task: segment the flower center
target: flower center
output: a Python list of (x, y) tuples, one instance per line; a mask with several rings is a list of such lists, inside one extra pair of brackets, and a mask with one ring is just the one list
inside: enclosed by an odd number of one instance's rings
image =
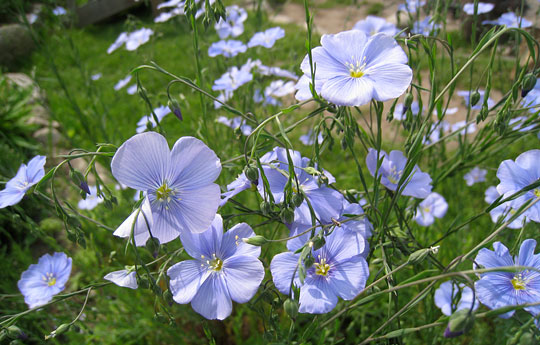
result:
[(346, 66), (349, 70), (350, 76), (354, 78), (359, 78), (363, 76), (364, 74), (364, 69), (366, 66), (365, 57), (361, 60), (363, 61), (358, 61), (358, 60), (354, 63), (347, 63), (345, 64)]
[(430, 213), (431, 211), (430, 207), (424, 207), (423, 209), (424, 213)]
[(156, 199), (161, 202), (170, 202), (172, 196), (173, 197), (176, 193), (176, 191), (168, 186), (166, 180), (156, 191)]
[(315, 273), (318, 275), (327, 276), (328, 273), (330, 269), (330, 265), (326, 263), (326, 259), (320, 259), (320, 255), (319, 257), (319, 262), (315, 263), (314, 262), (315, 269), (316, 267)]
[(56, 278), (53, 273), (48, 273), (42, 277), (43, 281), (47, 283), (48, 286), (52, 286), (56, 284)]
[[(209, 269), (215, 272), (218, 272), (222, 270), (223, 266), (223, 261), (217, 257), (215, 253), (213, 255), (212, 253), (212, 258), (208, 260), (206, 260), (206, 264)], [(201, 259), (205, 259), (205, 255), (201, 255)], [(204, 264), (201, 265), (204, 266)]]
[(403, 172), (403, 170), (397, 170), (396, 166), (394, 164), (390, 164), (390, 169), (389, 174), (387, 177), (387, 178), (391, 183), (396, 184), (398, 183), (402, 176)]
[(523, 277), (522, 273), (518, 273), (511, 281), (511, 282), (515, 290), (525, 290), (526, 288), (527, 282)]

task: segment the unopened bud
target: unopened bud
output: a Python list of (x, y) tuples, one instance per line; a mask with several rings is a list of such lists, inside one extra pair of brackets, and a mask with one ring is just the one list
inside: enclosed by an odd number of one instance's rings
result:
[(286, 300), (283, 305), (285, 311), (290, 318), (294, 320), (297, 317), (298, 313), (299, 306), (297, 301), (289, 298), (289, 299)]
[(71, 324), (61, 324), (58, 328), (45, 337), (46, 340), (53, 338), (66, 332), (70, 329)]
[(534, 335), (530, 332), (526, 332), (522, 334), (519, 340), (519, 345), (530, 345), (537, 344), (534, 338)]
[(444, 336), (447, 338), (451, 338), (459, 336), (469, 331), (473, 327), (475, 318), (473, 313), (469, 313), (469, 309), (463, 309), (456, 312), (450, 316), (450, 320), (446, 329), (445, 328)]
[(300, 207), (304, 200), (304, 195), (301, 193), (297, 193), (292, 196), (292, 202), (295, 207)]
[(7, 337), (11, 339), (15, 339), (19, 338), (23, 334), (22, 330), (18, 327), (14, 325), (13, 325), (6, 328), (6, 333)]
[(410, 108), (413, 102), (414, 98), (412, 94), (411, 93), (407, 93), (405, 96), (404, 101), (404, 113)]
[(470, 104), (471, 106), (475, 106), (480, 100), (480, 96), (481, 97), (480, 93), (477, 90), (473, 92), (470, 97)]
[(260, 207), (262, 214), (268, 216), (272, 211), (272, 206), (270, 202), (264, 201), (262, 203), (261, 201)]
[(250, 181), (254, 183), (258, 182), (259, 175), (259, 171), (258, 170), (255, 166), (251, 165), (249, 165), (245, 167), (244, 172), (246, 176)]
[(521, 94), (523, 98), (524, 97), (535, 87), (537, 81), (536, 77), (533, 74), (529, 73), (524, 76), (522, 84), (522, 90)]
[(291, 224), (294, 220), (294, 211), (289, 208), (285, 208), (281, 211), (280, 215), (282, 222), (286, 224)]
[(182, 115), (180, 106), (178, 101), (174, 99), (169, 99), (168, 104), (169, 109), (173, 112), (176, 117), (181, 121), (183, 121), (183, 117)]
[(160, 247), (160, 243), (159, 239), (153, 237), (149, 239), (146, 244), (146, 247), (154, 257), (154, 258), (157, 257)]
[(268, 241), (267, 239), (262, 236), (258, 235), (256, 235), (251, 237), (245, 238), (244, 238), (241, 240), (245, 243), (256, 246), (261, 246), (267, 243)]
[(324, 246), (326, 242), (324, 237), (322, 236), (317, 236), (317, 237), (313, 239), (313, 250), (317, 250)]
[[(76, 185), (86, 194), (89, 195), (91, 194), (89, 187), (86, 181), (86, 179), (82, 173), (75, 169), (71, 168), (70, 171), (70, 177), (75, 184)], [(86, 196), (85, 194), (84, 197)]]
[(425, 249), (421, 249), (414, 252), (409, 256), (408, 261), (409, 263), (414, 264), (422, 262), (428, 255), (430, 253), (430, 249), (428, 248), (423, 248)]

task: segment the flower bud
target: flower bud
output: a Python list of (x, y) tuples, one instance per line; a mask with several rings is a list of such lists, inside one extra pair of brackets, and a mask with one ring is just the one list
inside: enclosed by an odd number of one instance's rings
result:
[(263, 214), (267, 216), (271, 214), (272, 210), (272, 206), (270, 202), (264, 201), (260, 203), (260, 209)]
[(408, 261), (409, 263), (414, 264), (422, 262), (428, 255), (430, 253), (430, 249), (428, 248), (422, 248), (424, 249), (420, 249), (414, 252), (409, 256)]
[(288, 208), (283, 208), (280, 214), (280, 217), (283, 223), (287, 224), (291, 224), (294, 220), (294, 212), (292, 209)]
[(444, 336), (447, 338), (451, 338), (459, 336), (469, 331), (473, 327), (475, 318), (473, 313), (469, 313), (469, 309), (463, 309), (458, 311), (451, 315), (447, 328), (445, 329)]
[(303, 203), (304, 199), (304, 195), (301, 193), (297, 193), (292, 196), (292, 202), (295, 207), (298, 207)]
[(475, 106), (480, 100), (481, 95), (480, 94), (477, 90), (473, 92), (470, 97), (470, 106)]
[(241, 240), (245, 243), (256, 246), (261, 246), (267, 243), (269, 241), (263, 237), (264, 236), (256, 235), (251, 237), (245, 238), (244, 238)]
[(8, 338), (12, 339), (16, 339), (20, 337), (20, 336), (24, 334), (20, 328), (14, 325), (13, 325), (6, 328), (6, 334)]
[(308, 255), (304, 260), (304, 264), (305, 268), (310, 269), (308, 268), (312, 267), (315, 261), (315, 260), (312, 255)]
[(173, 112), (176, 117), (181, 121), (183, 121), (183, 117), (182, 115), (180, 106), (177, 100), (173, 99), (169, 99), (168, 104), (169, 109)]
[(152, 252), (153, 257), (156, 258), (160, 248), (160, 243), (159, 239), (153, 237), (149, 239), (146, 244), (146, 247), (151, 254)]
[(294, 320), (297, 317), (298, 313), (299, 306), (297, 301), (289, 298), (289, 299), (286, 300), (283, 305), (285, 311), (290, 318)]
[(259, 172), (258, 170), (255, 166), (251, 165), (249, 165), (245, 167), (244, 172), (247, 178), (253, 183), (259, 182), (258, 181), (259, 176)]
[(72, 324), (61, 324), (58, 328), (49, 334), (50, 335), (45, 336), (45, 340), (47, 340), (51, 338), (53, 338), (64, 333), (68, 331), (71, 325)]
[(519, 345), (532, 345), (536, 343), (534, 336), (531, 332), (526, 332), (522, 334), (519, 340)]
[[(89, 195), (91, 194), (90, 190), (85, 178), (82, 173), (75, 169), (71, 168), (69, 174), (71, 179), (85, 194)], [(87, 195), (84, 195), (83, 199), (84, 197)], [(81, 196), (83, 195), (82, 193)]]
[(529, 73), (524, 76), (522, 84), (522, 90), (521, 94), (523, 98), (524, 97), (535, 87), (537, 80), (535, 76), (531, 73)]
[(313, 250), (317, 250), (324, 246), (326, 242), (324, 237), (322, 236), (318, 236), (313, 239)]
[(411, 93), (407, 93), (405, 96), (404, 101), (404, 108), (403, 112), (405, 113), (411, 106), (413, 102), (414, 98), (412, 94)]

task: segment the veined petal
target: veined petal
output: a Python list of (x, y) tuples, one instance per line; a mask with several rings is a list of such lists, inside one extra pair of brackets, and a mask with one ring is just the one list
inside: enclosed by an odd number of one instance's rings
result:
[(204, 143), (200, 140), (193, 137), (181, 137), (175, 144), (171, 152), (171, 162), (169, 176), (171, 185), (184, 190), (198, 189), (213, 183), (217, 178), (221, 171), (221, 164), (219, 159), (215, 153)]
[(343, 195), (337, 191), (333, 189), (323, 186), (319, 188), (306, 191), (306, 195), (309, 199), (311, 203), (314, 210), (320, 219), (324, 222), (331, 222), (333, 218), (338, 219), (341, 213), (343, 206)]
[(354, 63), (361, 60), (368, 38), (365, 33), (357, 30), (348, 30), (350, 31), (345, 31), (335, 34), (331, 34), (323, 35), (321, 39), (321, 44), (325, 51), (337, 61), (344, 65), (347, 63)]
[(323, 85), (321, 92), (322, 97), (334, 104), (342, 106), (360, 106), (369, 103), (373, 97), (374, 86), (372, 79), (365, 77), (355, 78), (348, 76), (343, 76), (339, 75), (327, 80)]
[(261, 251), (261, 247), (248, 244), (243, 241), (243, 238), (248, 238), (254, 236), (255, 234), (251, 227), (245, 223), (239, 223), (224, 233), (221, 245), (221, 253), (224, 259), (235, 255), (247, 255), (252, 256), (256, 258), (259, 257)]
[[(492, 275), (486, 275), (480, 280), (475, 282), (475, 288), (477, 297), (480, 302), (491, 309), (495, 309), (518, 304), (514, 296), (512, 285), (508, 279), (506, 282)], [(502, 318), (509, 318), (514, 314), (514, 310), (509, 312), (498, 316)]]
[(235, 255), (228, 258), (223, 262), (223, 271), (230, 296), (233, 300), (239, 303), (246, 303), (255, 295), (264, 277), (264, 268), (262, 263), (257, 258), (250, 255)]
[(172, 213), (177, 220), (182, 230), (194, 232), (203, 232), (210, 226), (216, 214), (220, 201), (220, 187), (216, 184), (210, 184), (203, 187), (179, 192), (180, 201), (176, 203), (175, 207), (176, 211)]
[(492, 251), (486, 248), (482, 248), (478, 253), (474, 262), (486, 268), (493, 268), (505, 266), (513, 266), (514, 264), (513, 260), (506, 246), (499, 242), (496, 242), (492, 244), (495, 250), (496, 251)]
[(223, 234), (223, 222), (222, 218), (219, 214), (215, 214), (214, 218), (210, 226), (204, 231), (200, 233), (193, 233), (189, 231), (182, 231), (180, 237), (185, 250), (192, 258), (207, 260), (211, 258), (214, 253), (222, 259), (221, 251)]
[(363, 54), (365, 58), (365, 62), (368, 68), (375, 65), (384, 64), (407, 64), (408, 59), (406, 54), (393, 37), (382, 33), (380, 33), (370, 37), (365, 47)]
[(272, 261), (270, 267), (274, 284), (279, 291), (284, 294), (288, 295), (290, 291), (291, 283), (293, 283), (293, 275), (295, 276), (294, 283), (295, 285), (299, 285), (299, 281), (297, 273), (297, 267), (299, 256), (299, 254), (295, 254), (291, 252), (286, 252), (275, 255)]
[(305, 282), (300, 289), (299, 306), (299, 313), (322, 314), (331, 311), (336, 305), (338, 300), (337, 296), (324, 278), (315, 278), (308, 276), (305, 280)]
[[(133, 231), (134, 239), (136, 246), (144, 246), (150, 235), (148, 227), (152, 228), (154, 223), (153, 218), (152, 212), (147, 197), (143, 202), (140, 210), (135, 210), (113, 233), (113, 235), (124, 238), (128, 238), (131, 234), (132, 229), (133, 227)], [(138, 214), (136, 224), (134, 224), (135, 218)], [(155, 236), (153, 229), (152, 230), (152, 234)]]
[(232, 310), (232, 303), (223, 275), (215, 274), (209, 277), (200, 287), (197, 293), (192, 300), (191, 303), (194, 310), (206, 318), (211, 320), (216, 319), (223, 320), (231, 314)]
[(25, 192), (20, 190), (20, 189), (8, 187), (1, 191), (0, 192), (0, 208), (4, 208), (8, 206), (12, 206), (15, 205), (20, 202), (23, 198), (25, 194)]
[(131, 188), (143, 191), (159, 188), (167, 176), (170, 163), (170, 151), (166, 139), (160, 134), (153, 132), (146, 132), (134, 136), (127, 140), (117, 151), (112, 160), (111, 167), (113, 175), (119, 182)]
[(168, 269), (167, 274), (170, 278), (170, 287), (173, 298), (178, 304), (186, 304), (192, 301), (192, 300), (202, 285), (208, 278), (211, 272), (205, 268), (198, 260), (187, 260), (178, 263), (172, 266)]
[(345, 300), (350, 300), (356, 297), (363, 289), (369, 276), (369, 269), (366, 260), (360, 256), (355, 256), (340, 262), (335, 266), (330, 268), (330, 275), (328, 279), (329, 286), (337, 295)]
[(34, 184), (40, 181), (43, 177), (45, 173), (44, 170), (44, 166), (46, 161), (46, 157), (38, 155), (33, 158), (29, 161), (27, 166), (26, 173), (27, 180), (30, 184)]
[(412, 70), (408, 65), (395, 63), (391, 64), (385, 62), (380, 64), (368, 67), (365, 71), (365, 76), (372, 80), (373, 85), (376, 85), (373, 89), (373, 98), (382, 102), (397, 98), (405, 92), (411, 83), (412, 79)]
[(126, 287), (132, 289), (138, 289), (138, 284), (136, 278), (136, 271), (129, 272), (125, 269), (123, 270), (115, 271), (111, 272), (104, 276), (104, 280), (108, 280), (121, 287)]
[(518, 191), (532, 182), (527, 171), (521, 167), (511, 160), (504, 160), (500, 165), (497, 171), (497, 176), (501, 182), (497, 186), (497, 190), (499, 194), (503, 195), (507, 193), (513, 193)]

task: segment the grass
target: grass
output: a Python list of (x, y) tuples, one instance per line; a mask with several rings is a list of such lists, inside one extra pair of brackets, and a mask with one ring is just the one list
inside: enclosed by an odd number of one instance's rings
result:
[[(118, 146), (135, 133), (136, 122), (150, 110), (138, 95), (128, 95), (125, 90), (113, 91), (114, 84), (137, 66), (154, 61), (169, 72), (195, 80), (196, 73), (192, 38), (188, 22), (182, 16), (163, 24), (154, 24), (146, 13), (123, 22), (112, 22), (81, 29), (43, 28), (44, 45), (26, 61), (26, 71), (34, 74), (37, 82), (47, 95), (47, 104), (53, 119), (61, 124), (65, 142), (58, 152), (69, 152), (73, 147), (93, 151), (97, 143), (107, 142)], [(209, 342), (240, 344), (276, 343), (305, 334), (307, 341), (314, 344), (355, 343), (362, 341), (421, 290), (425, 285), (404, 290), (392, 297), (385, 295), (370, 304), (353, 310), (326, 328), (316, 329), (323, 317), (300, 315), (295, 323), (295, 333), (289, 334), (289, 321), (280, 306), (284, 297), (272, 291), (271, 277), (268, 269), (263, 286), (267, 286), (247, 305), (234, 305), (233, 314), (223, 322), (204, 320), (187, 305), (171, 304), (147, 289), (127, 290), (114, 286), (95, 289), (78, 327), (49, 342), (53, 343), (148, 344), (169, 343), (194, 344)], [(412, 249), (429, 247), (450, 229), (485, 210), (484, 192), (487, 187), (498, 183), (494, 170), (503, 159), (514, 159), (520, 153), (538, 146), (536, 134), (530, 134), (503, 140), (496, 150), (476, 153), (471, 158), (461, 146), (437, 147), (427, 152), (420, 166), (434, 177), (445, 167), (440, 164), (444, 156), (454, 163), (463, 155), (463, 163), (433, 189), (443, 195), (450, 206), (447, 215), (429, 228), (422, 228), (411, 221), (407, 209), (413, 204), (404, 199), (397, 203), (407, 222), (394, 220), (386, 243), (372, 243), (371, 281), (405, 260)], [(22, 272), (42, 254), (53, 250), (66, 252), (73, 257), (74, 268), (66, 291), (75, 291), (95, 282), (100, 282), (105, 274), (135, 262), (132, 250), (125, 247), (125, 241), (112, 236), (109, 231), (82, 220), (87, 245), (85, 249), (69, 240), (51, 205), (42, 210), (29, 198), (16, 208), (16, 216), (6, 212), (0, 213), (7, 224), (2, 233), (10, 245), (1, 247), (0, 258), (12, 265), (3, 274), (0, 286), (3, 293), (17, 294), (16, 282)], [(214, 121), (219, 115), (226, 115), (225, 109), (214, 110), (211, 100), (205, 100), (208, 118), (203, 119), (198, 94), (187, 87), (174, 85), (171, 93), (180, 100), (183, 122), (169, 114), (161, 124), (171, 145), (178, 137), (189, 135), (201, 137), (224, 161), (243, 153), (243, 139)], [(248, 57), (261, 59), (264, 65), (277, 66), (300, 73), (299, 64), (305, 54), (305, 32), (292, 24), (283, 26), (287, 34), (272, 50), (257, 48), (229, 60), (208, 58), (206, 50), (218, 37), (212, 28), (201, 29), (201, 59), (204, 90), (210, 90), (214, 80), (230, 66), (241, 66)], [(492, 344), (494, 339), (504, 339), (515, 333), (527, 314), (519, 312), (516, 323), (493, 318), (477, 322), (473, 332), (455, 340), (442, 338), (443, 327), (439, 327), (408, 335), (395, 343), (423, 344)], [(69, 322), (79, 313), (84, 294), (22, 318), (17, 325), (36, 343), (62, 323)], [(344, 134), (337, 130), (332, 130), (334, 145), (321, 151), (321, 165), (338, 178), (337, 188), (363, 190), (351, 153), (340, 146)], [(445, 238), (435, 259), (446, 265), (465, 249), (470, 249), (494, 230), (495, 226), (487, 214)], [(133, 208), (132, 190), (113, 191), (119, 203), (110, 210), (103, 205), (85, 214), (115, 229)], [(406, 314), (380, 334), (399, 328), (418, 326), (436, 321), (440, 316), (430, 293)], [(108, 56), (106, 49), (126, 27), (152, 27), (157, 34), (135, 52), (127, 52), (122, 48)], [(240, 88), (230, 104), (243, 112), (251, 112), (260, 120), (278, 111), (277, 107), (259, 107), (250, 100), (254, 85), (267, 85), (267, 78)], [(153, 106), (167, 103), (166, 85), (169, 79), (155, 72), (143, 71), (139, 76)], [(508, 76), (514, 65), (514, 60), (500, 57), (493, 75), (493, 88), (503, 90), (510, 89), (512, 81)], [(512, 248), (518, 239), (537, 237), (538, 225), (532, 222), (518, 235), (518, 231), (506, 229), (498, 239)], [(455, 48), (455, 65), (460, 66), (466, 62), (471, 50), (467, 40), (458, 32), (450, 32)], [(386, 282), (389, 287), (435, 267), (427, 261), (417, 265), (411, 265)], [(470, 187), (465, 186), (463, 175), (476, 164), (489, 169), (487, 181)], [(263, 220), (258, 216), (231, 217), (240, 212), (229, 203), (221, 212), (230, 225), (242, 221), (254, 226)], [(218, 182), (222, 187), (231, 182), (243, 169), (243, 160), (236, 160), (225, 165)], [(320, 119), (316, 117), (289, 134), (294, 147), (308, 157), (314, 156), (311, 148), (302, 146), (297, 138)], [(21, 297), (0, 297), (2, 315), (27, 309)], [(251, 11), (242, 38), (245, 42), (256, 30), (275, 26), (265, 18), (261, 23)], [(289, 231), (282, 224), (258, 226), (254, 231), (267, 237), (285, 237)], [(442, 59), (439, 54), (436, 67), (438, 81), (443, 85), (451, 78), (448, 58)], [(419, 48), (412, 66), (421, 78), (430, 69), (425, 52)], [(65, 178), (58, 183), (64, 197), (75, 205), (79, 191)], [(246, 191), (235, 199), (256, 210), (261, 200), (255, 191)], [(272, 256), (285, 249), (284, 243), (263, 247), (262, 261), (267, 268)], [(284, 115), (281, 119), (286, 126), (304, 117), (314, 108), (307, 107)], [(490, 59), (486, 53), (473, 65), (472, 76), (481, 75)], [(353, 151), (359, 156), (363, 174), (369, 176), (364, 164), (365, 150), (357, 138)], [(403, 150), (403, 142), (392, 142), (385, 135), (382, 146), (388, 151), (392, 148)], [(181, 247), (178, 240), (163, 246), (160, 253), (169, 253)], [(20, 228), (9, 228), (22, 221), (10, 218), (18, 216), (35, 222)], [(51, 62), (55, 65), (69, 95), (65, 92), (51, 69)], [(142, 248), (141, 254), (145, 263), (153, 260), (150, 252)], [(107, 170), (111, 159), (99, 158), (98, 163)], [(465, 77), (458, 82), (458, 88), (468, 88), (469, 80)], [(107, 172), (103, 178), (112, 188), (115, 182)], [(360, 115), (355, 115), (360, 126), (370, 132)], [(93, 73), (102, 73), (102, 78), (96, 81), (89, 80)], [(391, 255), (386, 263), (381, 260), (383, 249)], [(397, 124), (398, 133), (405, 137), (410, 134)], [(175, 320), (171, 324), (163, 315), (169, 311)], [(59, 161), (52, 159), (54, 152), (48, 152), (50, 166)], [(472, 262), (466, 262), (457, 269), (469, 269)], [(416, 244), (406, 229), (407, 225), (411, 228)], [(182, 254), (172, 262), (189, 258)], [(336, 311), (349, 303), (341, 301)], [(319, 37), (313, 37), (313, 45), (318, 45)], [(276, 126), (268, 126), (272, 132), (276, 134)], [(82, 112), (73, 111), (76, 103)], [(12, 162), (14, 170), (20, 162)], [(481, 85), (484, 79), (474, 80)]]

